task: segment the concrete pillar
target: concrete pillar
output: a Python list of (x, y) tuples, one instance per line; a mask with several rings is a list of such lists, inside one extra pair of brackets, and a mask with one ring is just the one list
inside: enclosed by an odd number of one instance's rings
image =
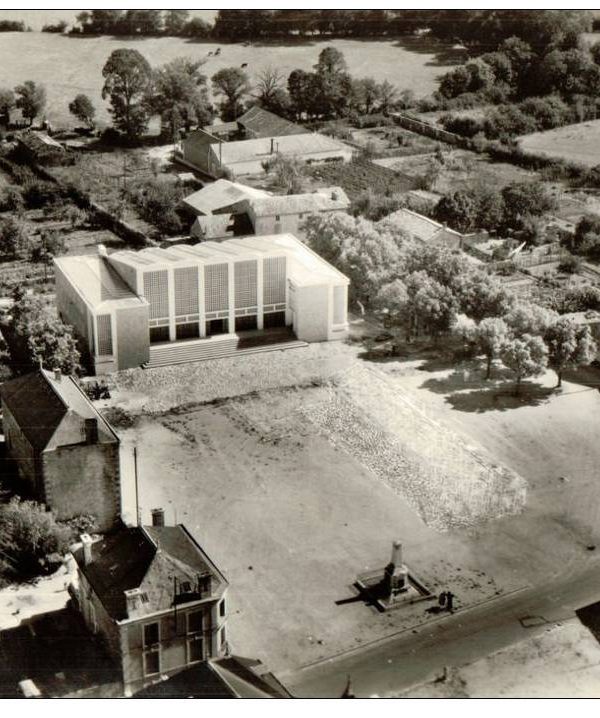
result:
[(199, 265), (198, 270), (198, 297), (199, 319), (199, 334), (200, 338), (204, 338), (206, 335), (205, 301), (205, 270), (203, 265)]
[(167, 270), (168, 284), (168, 289), (169, 333), (169, 341), (176, 341), (175, 316), (175, 296), (174, 273), (174, 269), (170, 268)]
[(229, 260), (228, 265), (228, 279), (229, 301), (229, 333), (235, 332), (235, 283), (234, 262)]
[(257, 257), (257, 329), (262, 330), (264, 327), (264, 308), (263, 289), (264, 259)]

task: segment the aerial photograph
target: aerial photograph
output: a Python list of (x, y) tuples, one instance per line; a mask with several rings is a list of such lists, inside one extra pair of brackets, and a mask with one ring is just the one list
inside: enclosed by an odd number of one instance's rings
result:
[(36, 698), (38, 711), (52, 699), (114, 699), (103, 710), (131, 709), (127, 699), (421, 699), (409, 707), (445, 713), (482, 698), (513, 712), (506, 699), (600, 699), (600, 10), (500, 9), (174, 9), (0, 10), (0, 710), (8, 699)]

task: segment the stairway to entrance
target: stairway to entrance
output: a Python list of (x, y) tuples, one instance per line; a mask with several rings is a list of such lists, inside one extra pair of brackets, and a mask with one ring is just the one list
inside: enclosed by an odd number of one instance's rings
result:
[(240, 332), (236, 334), (225, 334), (201, 339), (155, 344), (150, 346), (150, 360), (141, 366), (145, 369), (150, 369), (158, 367), (243, 355), (296, 348), (307, 346), (306, 342), (298, 340), (292, 331), (286, 327), (271, 330)]

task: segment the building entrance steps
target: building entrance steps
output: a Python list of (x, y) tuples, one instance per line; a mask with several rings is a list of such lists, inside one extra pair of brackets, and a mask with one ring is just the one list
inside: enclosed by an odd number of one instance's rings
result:
[(209, 360), (246, 354), (289, 349), (307, 346), (306, 342), (298, 340), (290, 328), (284, 327), (271, 330), (258, 330), (219, 335), (201, 339), (186, 340), (156, 344), (150, 346), (150, 360), (141, 366), (146, 369), (178, 364)]

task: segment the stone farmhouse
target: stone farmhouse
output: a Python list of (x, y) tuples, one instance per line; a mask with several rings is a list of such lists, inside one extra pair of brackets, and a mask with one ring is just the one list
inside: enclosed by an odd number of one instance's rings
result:
[(81, 536), (82, 547), (74, 552), (77, 569), (70, 593), (89, 630), (100, 637), (111, 656), (121, 668), (124, 691), (129, 695), (195, 664), (227, 654), (226, 616), (227, 580), (183, 525), (165, 526), (163, 510), (154, 510), (152, 526), (122, 527), (95, 542), (86, 533)]
[(189, 133), (181, 143), (181, 155), (178, 160), (209, 177), (218, 178), (229, 172), (236, 177), (264, 172), (264, 164), (278, 157), (295, 158), (307, 164), (318, 164), (326, 162), (349, 162), (354, 154), (351, 147), (329, 137), (314, 132), (290, 135), (278, 135), (226, 142), (204, 130), (198, 129)]
[(35, 372), (6, 382), (0, 388), (5, 439), (9, 458), (15, 461), (20, 475), (33, 495), (54, 511), (58, 519), (65, 520), (81, 514), (95, 514), (99, 530), (108, 531), (118, 522), (121, 501), (120, 488), (119, 439), (109, 424), (96, 410), (74, 378), (41, 369)]
[(191, 235), (199, 240), (220, 240), (243, 235), (265, 235), (285, 233), (289, 232), (300, 237), (302, 233), (301, 228), (305, 218), (314, 213), (323, 213), (346, 212), (350, 205), (350, 201), (343, 189), (337, 186), (322, 188), (310, 193), (275, 196), (270, 193), (226, 180), (219, 180), (184, 198), (183, 203), (197, 215), (191, 229)]
[(265, 137), (305, 134), (310, 132), (303, 127), (279, 116), (261, 107), (254, 106), (249, 109), (235, 121), (205, 126), (203, 129), (218, 138), (229, 141), (233, 140), (250, 139)]

